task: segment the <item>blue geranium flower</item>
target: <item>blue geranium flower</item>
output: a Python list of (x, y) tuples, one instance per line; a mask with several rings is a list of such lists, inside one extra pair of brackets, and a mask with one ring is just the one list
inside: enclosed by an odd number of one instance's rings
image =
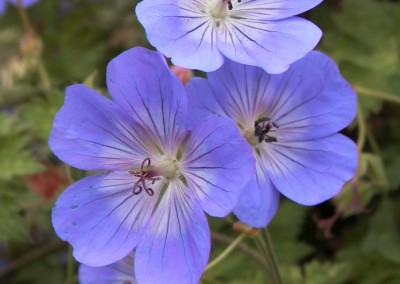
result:
[(98, 267), (93, 267), (83, 264), (80, 265), (79, 272), (79, 283), (82, 284), (137, 284), (137, 282), (134, 274), (133, 263), (133, 254), (129, 254), (128, 256), (112, 264), (106, 266)]
[(168, 0), (145, 0), (137, 5), (136, 12), (138, 19), (145, 28), (149, 42), (167, 56), (172, 58), (172, 62), (179, 66), (206, 71), (214, 71), (223, 65), (225, 58), (244, 64), (261, 67), (269, 73), (280, 73), (286, 70), (290, 64), (301, 58), (316, 46), (322, 34), (319, 28), (307, 20), (294, 16), (318, 5), (323, 0)]
[(255, 171), (255, 162), (250, 149), (232, 121), (220, 116), (199, 118), (197, 126), (189, 132), (184, 123), (188, 112), (186, 94), (182, 85), (169, 69), (162, 54), (141, 48), (134, 48), (123, 53), (111, 61), (107, 70), (107, 83), (112, 101), (83, 85), (75, 85), (68, 88), (64, 105), (55, 117), (49, 143), (52, 150), (61, 160), (72, 166), (85, 170), (104, 171), (77, 181), (63, 192), (57, 201), (52, 213), (52, 222), (57, 234), (64, 240), (70, 242), (74, 248), (74, 256), (78, 261), (91, 266), (104, 266), (122, 259), (135, 249), (135, 273), (139, 283), (197, 283), (209, 257), (210, 245), (209, 229), (204, 211), (213, 216), (221, 217), (227, 215), (237, 203), (243, 188)]
[[(17, 0), (0, 0), (0, 15), (2, 15), (5, 13), (6, 9), (7, 2), (8, 3), (12, 3), (10, 4), (16, 5), (17, 4)], [(26, 8), (31, 6), (35, 4), (41, 0), (20, 0), (21, 5)]]
[(243, 65), (227, 60), (221, 69), (207, 74), (209, 79), (193, 78), (187, 86), (189, 103), (196, 108), (192, 112), (192, 117), (198, 117), (210, 112), (226, 116), (234, 120), (251, 148), (257, 161), (256, 173), (244, 192), (234, 212), (244, 222), (252, 226), (263, 227), (271, 220), (278, 206), (279, 192), (295, 202), (305, 205), (315, 205), (336, 195), (342, 187), (355, 173), (357, 164), (357, 150), (355, 144), (349, 139), (337, 132), (350, 124), (356, 114), (356, 95), (349, 84), (342, 78), (335, 63), (325, 55), (319, 52), (311, 52), (304, 58), (295, 63), (283, 74), (271, 75), (257, 67)]

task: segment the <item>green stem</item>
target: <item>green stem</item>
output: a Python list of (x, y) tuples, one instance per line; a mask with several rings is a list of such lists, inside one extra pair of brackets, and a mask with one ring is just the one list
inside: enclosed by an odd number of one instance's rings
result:
[(358, 128), (358, 135), (357, 144), (359, 152), (360, 153), (361, 153), (364, 147), (366, 139), (366, 124), (365, 122), (363, 113), (360, 104), (358, 104), (357, 118)]
[(71, 168), (66, 164), (64, 164), (65, 171), (67, 176), (67, 179), (69, 183), (70, 184), (74, 183), (74, 177), (73, 179)]
[(370, 145), (372, 149), (375, 154), (380, 155), (381, 153), (379, 146), (370, 128), (367, 128), (367, 137), (369, 144)]
[(48, 254), (53, 252), (60, 248), (64, 247), (66, 243), (64, 243), (57, 239), (58, 240), (52, 240), (48, 243), (42, 246), (37, 248), (30, 251), (26, 254), (11, 262), (5, 266), (0, 269), (0, 279), (9, 273), (10, 273), (19, 269), (33, 262), (38, 259), (42, 258)]
[(265, 229), (261, 229), (263, 230), (260, 230), (257, 236), (258, 245), (261, 250), (262, 250), (263, 254), (266, 259), (270, 269), (269, 270), (271, 279), (271, 283), (276, 284), (283, 284), (283, 281), (278, 267), (276, 258), (272, 248), (272, 244), (271, 239), (267, 230)]
[(72, 246), (69, 245), (68, 248), (68, 260), (67, 269), (66, 284), (73, 284), (74, 278), (74, 260), (72, 252)]
[[(268, 269), (270, 269), (269, 268), (262, 254), (259, 253), (260, 250), (258, 251), (243, 243), (240, 243), (237, 248), (242, 252), (246, 254), (259, 263), (263, 268)], [(224, 243), (229, 245), (230, 244), (235, 240), (231, 238), (222, 234), (214, 232), (211, 232), (211, 237), (213, 241)]]
[(49, 90), (51, 89), (51, 82), (49, 78), (48, 73), (43, 62), (41, 58), (40, 57), (37, 63), (38, 72), (43, 85), (44, 89), (48, 91)]
[(378, 91), (373, 90), (359, 86), (355, 86), (355, 90), (360, 94), (365, 95), (372, 97), (379, 98), (383, 100), (389, 101), (395, 103), (400, 104), (400, 97), (393, 94), (386, 93)]
[(204, 271), (205, 272), (211, 269), (216, 266), (226, 258), (241, 242), (246, 236), (246, 234), (242, 233), (244, 234), (239, 235), (225, 250), (216, 258), (208, 264)]

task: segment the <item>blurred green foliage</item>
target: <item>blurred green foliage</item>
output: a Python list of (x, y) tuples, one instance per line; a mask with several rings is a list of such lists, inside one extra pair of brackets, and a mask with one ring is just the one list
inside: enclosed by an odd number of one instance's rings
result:
[[(122, 51), (137, 45), (148, 46), (143, 29), (137, 21), (133, 12), (136, 1), (44, 0), (26, 11), (36, 32), (28, 38), (15, 8), (10, 6), (0, 22), (0, 283), (65, 283), (68, 259), (68, 246), (58, 240), (51, 227), (50, 211), (56, 197), (68, 184), (66, 170), (49, 151), (47, 140), (54, 115), (62, 105), (65, 87), (76, 82), (84, 82), (105, 93), (105, 70), (107, 62)], [(342, 73), (357, 90), (359, 97), (359, 111), (357, 119), (344, 133), (356, 141), (360, 149), (358, 173), (333, 200), (312, 208), (299, 206), (283, 198), (277, 215), (268, 228), (273, 240), (275, 252), (285, 283), (319, 284), (324, 283), (400, 283), (400, 146), (400, 0), (327, 0), (305, 15), (323, 29), (324, 35), (318, 48), (332, 57), (339, 65)], [(248, 237), (222, 262), (204, 274), (202, 283), (269, 283), (269, 270), (252, 237)], [(240, 234), (232, 229), (235, 218), (230, 216), (224, 220), (210, 219), (213, 242), (211, 260), (216, 257)], [(72, 169), (72, 175), (76, 177), (84, 174)]]

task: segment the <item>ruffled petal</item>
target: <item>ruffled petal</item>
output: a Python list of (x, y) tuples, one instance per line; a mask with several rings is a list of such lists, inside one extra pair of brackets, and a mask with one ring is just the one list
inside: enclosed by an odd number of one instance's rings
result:
[(60, 238), (71, 243), (74, 249), (74, 256), (78, 261), (91, 266), (104, 266), (119, 260), (131, 253), (138, 242), (142, 230), (150, 216), (157, 199), (160, 183), (155, 183), (153, 187), (156, 194), (151, 197), (144, 193), (137, 195), (132, 195), (132, 188), (135, 181), (133, 176), (126, 173), (114, 173), (94, 175), (78, 181), (65, 190), (58, 199), (52, 211), (52, 220), (55, 231)]
[(91, 267), (81, 263), (79, 270), (79, 283), (82, 284), (137, 284), (134, 274), (133, 261), (133, 254), (131, 254), (126, 257), (112, 264), (106, 266), (98, 267)]
[(255, 19), (253, 18), (268, 20), (277, 20), (286, 18), (300, 14), (320, 4), (324, 0), (286, 0), (282, 1), (260, 0), (255, 1), (241, 1), (241, 3), (236, 3), (233, 0), (233, 5), (234, 7), (231, 12), (231, 17), (239, 17), (247, 19)]
[(316, 139), (329, 135), (342, 129), (349, 125), (354, 118), (356, 113), (356, 95), (350, 84), (342, 77), (335, 62), (321, 52), (311, 52), (304, 58), (293, 64), (288, 71), (280, 75), (272, 76), (265, 94), (266, 99), (263, 107), (265, 111), (263, 115), (271, 118), (279, 127), (276, 134), (278, 141), (296, 141)]
[(191, 69), (199, 69), (205, 71), (212, 71), (218, 69), (223, 63), (224, 59), (217, 47), (216, 31), (213, 23), (207, 15), (201, 12), (205, 5), (204, 1), (187, 1), (165, 0), (145, 0), (138, 4), (136, 10), (136, 14), (139, 20), (146, 30), (146, 34), (149, 42), (164, 54), (172, 59), (173, 64)]
[(234, 213), (240, 221), (252, 227), (266, 227), (275, 215), (279, 205), (279, 193), (269, 180), (266, 170), (262, 168), (263, 164), (257, 162), (257, 171), (250, 182), (245, 187), (237, 205), (234, 209)]
[(150, 133), (151, 139), (157, 143), (162, 154), (173, 154), (179, 145), (183, 129), (181, 124), (186, 112), (187, 99), (182, 85), (169, 69), (163, 57), (160, 53), (148, 50), (140, 47), (136, 47), (122, 53), (110, 62), (107, 69), (107, 85), (113, 99), (117, 104), (133, 117), (133, 119)]
[(63, 161), (72, 166), (86, 170), (101, 170), (128, 169), (133, 165), (139, 165), (144, 158), (148, 157), (152, 158), (155, 151), (154, 146), (146, 140), (146, 135), (141, 127), (136, 123), (111, 101), (84, 85), (74, 85), (67, 88), (65, 101), (64, 105), (55, 117), (49, 140), (49, 144), (52, 151)]
[(355, 143), (346, 137), (340, 134), (335, 134), (324, 138), (308, 141), (281, 143), (272, 143), (264, 144), (263, 148), (260, 147), (260, 154), (264, 169), (274, 185), (279, 191), (290, 199), (298, 203), (305, 205), (315, 205), (333, 197), (339, 192), (344, 184), (354, 176), (357, 166), (357, 149)]
[(137, 247), (135, 255), (135, 272), (139, 283), (147, 283), (151, 284), (166, 283), (198, 283), (201, 275), (207, 263), (210, 250), (210, 235), (206, 217), (201, 208), (191, 193), (181, 181), (178, 179), (171, 182), (153, 215), (145, 233)]
[(231, 18), (225, 24), (224, 30), (222, 34), (218, 36), (218, 48), (224, 55), (234, 61), (249, 65), (255, 65), (260, 67), (272, 74), (281, 73), (287, 70), (290, 64), (303, 57), (316, 46), (321, 37), (322, 33), (319, 28), (309, 21), (296, 17), (276, 21), (267, 21), (260, 19)]
[(182, 172), (190, 188), (198, 199), (204, 211), (211, 215), (220, 217), (225, 216), (234, 208), (244, 187), (251, 179), (255, 171), (255, 160), (250, 146), (241, 136), (235, 124), (230, 119), (219, 116), (212, 115), (199, 123), (192, 131), (191, 135), (184, 148), (182, 156)]

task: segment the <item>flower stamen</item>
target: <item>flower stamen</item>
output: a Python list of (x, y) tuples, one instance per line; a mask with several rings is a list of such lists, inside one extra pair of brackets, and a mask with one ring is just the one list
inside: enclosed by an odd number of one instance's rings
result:
[(270, 143), (273, 142), (277, 142), (277, 138), (268, 134), (271, 129), (274, 128), (279, 128), (279, 125), (276, 123), (271, 121), (271, 119), (267, 117), (263, 117), (255, 121), (254, 126), (255, 127), (254, 136), (258, 136), (258, 142), (260, 143), (263, 141)]
[(150, 158), (145, 158), (142, 163), (140, 169), (137, 173), (137, 171), (130, 170), (129, 173), (134, 176), (139, 178), (135, 183), (132, 189), (132, 194), (136, 195), (140, 194), (143, 190), (150, 196), (154, 196), (154, 190), (151, 188), (146, 186), (146, 181), (150, 181), (152, 185), (153, 184), (157, 181), (161, 179), (160, 177), (149, 176), (149, 171), (151, 168), (151, 162)]
[[(233, 9), (233, 5), (231, 1), (232, 0), (229, 0), (227, 1), (228, 5), (228, 9), (231, 10)], [(241, 0), (238, 0), (238, 3), (241, 3)], [(227, 0), (222, 0), (223, 2)]]

